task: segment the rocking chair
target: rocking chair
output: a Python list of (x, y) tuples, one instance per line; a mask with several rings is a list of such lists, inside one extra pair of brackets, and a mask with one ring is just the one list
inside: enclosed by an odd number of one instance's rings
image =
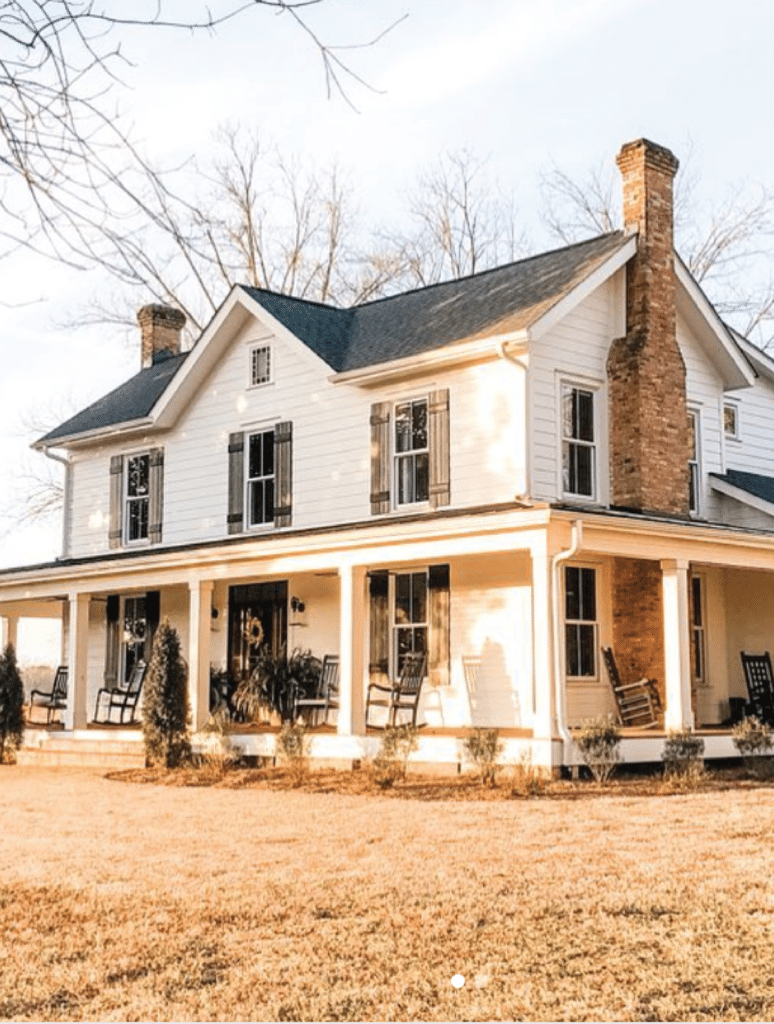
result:
[[(103, 687), (98, 691), (94, 718), (94, 723), (105, 724), (117, 724), (111, 722), (111, 715), (114, 708), (119, 711), (119, 724), (129, 724), (133, 723), (147, 668), (146, 662), (140, 660), (135, 665), (126, 684), (115, 688)], [(99, 718), (101, 713), (105, 715), (104, 719)], [(125, 717), (128, 713), (128, 719), (125, 723)]]
[(658, 714), (660, 710), (660, 701), (655, 680), (644, 678), (632, 683), (622, 684), (619, 675), (612, 648), (601, 648), (610, 683), (616, 703), (619, 720), (622, 726), (646, 729), (655, 727), (658, 723)]
[[(399, 679), (389, 686), (373, 683), (369, 684), (366, 705), (366, 727), (369, 723), (369, 711), (372, 706), (387, 708), (387, 725), (395, 726), (398, 713), (408, 711), (411, 715), (411, 724), (415, 726), (421, 690), (426, 672), (426, 655), (417, 653), (405, 654)], [(372, 726), (380, 729), (385, 726)], [(380, 692), (385, 696), (379, 696)]]
[(52, 687), (50, 692), (40, 691), (36, 689), (32, 690), (30, 696), (30, 719), (33, 707), (41, 707), (46, 709), (47, 715), (47, 725), (51, 724), (53, 715), (66, 708), (67, 698), (68, 667), (63, 665), (57, 668)]
[(745, 709), (746, 714), (755, 716), (762, 722), (770, 726), (774, 726), (774, 680), (769, 652), (765, 651), (763, 655), (753, 655), (740, 652), (749, 697), (749, 701)]
[(299, 689), (295, 690), (293, 706), (293, 720), (297, 719), (301, 712), (308, 711), (311, 724), (317, 724), (317, 714), (322, 711), (322, 723), (327, 725), (328, 710), (337, 710), (339, 706), (339, 655), (325, 655), (323, 661), (316, 695), (305, 697)]

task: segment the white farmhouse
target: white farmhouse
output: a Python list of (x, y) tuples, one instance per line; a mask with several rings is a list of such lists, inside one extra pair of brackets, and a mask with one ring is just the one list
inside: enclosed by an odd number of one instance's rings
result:
[[(210, 716), (210, 671), (249, 674), (257, 653), (247, 634), (252, 625), (271, 649), (299, 647), (339, 658), (338, 710), (314, 732), (313, 756), (351, 763), (374, 749), (380, 735), (365, 715), (368, 686), (396, 680), (408, 652), (427, 655), (419, 706), (420, 760), (456, 765), (470, 726), (499, 728), (509, 760), (528, 750), (535, 764), (555, 767), (576, 761), (570, 730), (587, 717), (618, 712), (601, 651), (611, 647), (623, 682), (653, 678), (660, 706), (654, 728), (624, 730), (627, 761), (658, 760), (666, 729), (687, 728), (703, 733), (708, 757), (734, 755), (728, 724), (747, 692), (739, 653), (774, 646), (774, 361), (726, 327), (672, 248), (672, 180), (678, 163), (668, 150), (642, 139), (621, 148), (625, 229), (472, 276), (342, 310), (249, 287), (235, 287), (190, 352), (179, 351), (183, 314), (159, 305), (141, 309), (142, 367), (133, 378), (35, 443), (66, 458), (65, 547), (56, 562), (0, 572), (0, 609), (12, 638), (18, 616), (60, 617), (69, 682), (63, 729), (29, 732), (31, 745), (141, 742), (138, 729), (94, 724), (98, 690), (124, 685), (138, 661), (147, 660), (155, 626), (165, 617), (178, 629), (186, 657), (194, 728)], [(272, 754), (276, 726), (241, 727), (236, 739), (249, 754)]]

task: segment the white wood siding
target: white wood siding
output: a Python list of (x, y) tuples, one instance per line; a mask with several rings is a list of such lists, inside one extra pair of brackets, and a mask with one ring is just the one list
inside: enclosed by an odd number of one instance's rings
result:
[(226, 536), (229, 432), (258, 430), (285, 419), (293, 422), (293, 528), (317, 527), (370, 519), (370, 407), (374, 401), (396, 401), (446, 387), (450, 390), (451, 501), (455, 507), (507, 501), (526, 490), (524, 392), (524, 369), (513, 362), (497, 358), (475, 365), (441, 372), (399, 385), (367, 389), (329, 383), (330, 370), (298, 343), (273, 338), (274, 384), (255, 388), (247, 387), (249, 346), (267, 333), (255, 322), (238, 336), (171, 432), (105, 445), (77, 455), (73, 467), (73, 506), (70, 553), (75, 557), (107, 551), (109, 456), (163, 444), (165, 452), (163, 545), (219, 539)]

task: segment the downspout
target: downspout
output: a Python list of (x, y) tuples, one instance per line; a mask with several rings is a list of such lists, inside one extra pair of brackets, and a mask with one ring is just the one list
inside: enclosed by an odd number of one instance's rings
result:
[(571, 755), (572, 739), (566, 724), (566, 698), (562, 665), (562, 651), (560, 627), (561, 619), (560, 597), (562, 590), (560, 582), (560, 568), (562, 564), (575, 556), (582, 545), (583, 533), (583, 524), (580, 519), (572, 522), (572, 535), (570, 547), (552, 556), (552, 579), (553, 645), (556, 725), (558, 733), (563, 742), (563, 763), (567, 763)]
[[(524, 376), (524, 402), (522, 426), (524, 441), (524, 486), (522, 492), (516, 495), (516, 500), (531, 508), (532, 502), (529, 496), (531, 489), (531, 446), (529, 442), (529, 388), (527, 379), (528, 369), (528, 364), (518, 356), (508, 353), (505, 340), (498, 340), (494, 346), (497, 356), (504, 361), (509, 362), (521, 370)], [(527, 341), (529, 336), (526, 334)]]
[(69, 552), (70, 517), (71, 505), (70, 499), (71, 481), (71, 461), (69, 457), (64, 457), (53, 453), (43, 445), (39, 450), (50, 460), (60, 463), (64, 468), (63, 499), (62, 536), (61, 557), (67, 557)]

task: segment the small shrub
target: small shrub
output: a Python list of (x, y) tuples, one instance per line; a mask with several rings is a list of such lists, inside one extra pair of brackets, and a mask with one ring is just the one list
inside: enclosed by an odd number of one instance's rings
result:
[(23, 710), (25, 697), (23, 681), (18, 668), (14, 647), (9, 642), (0, 656), (0, 764), (4, 760), (7, 750), (18, 749), (22, 741), (25, 727)]
[(378, 753), (371, 762), (371, 771), (374, 782), (381, 788), (388, 788), (405, 777), (410, 754), (418, 748), (417, 726), (408, 724), (399, 726), (389, 726), (384, 729)]
[(745, 718), (735, 726), (732, 731), (733, 742), (738, 751), (754, 774), (759, 777), (770, 777), (774, 770), (770, 755), (774, 742), (774, 735), (769, 725), (752, 716)]
[(619, 726), (610, 717), (585, 720), (575, 740), (582, 758), (597, 783), (604, 784), (609, 780), (620, 760), (620, 750), (621, 734)]
[(211, 714), (209, 719), (200, 731), (203, 741), (203, 749), (197, 759), (200, 767), (206, 769), (208, 774), (219, 776), (230, 769), (239, 765), (242, 761), (242, 753), (234, 744), (228, 731), (231, 719), (228, 707), (224, 704), (220, 704)]
[(294, 723), (284, 722), (277, 738), (277, 754), (281, 761), (287, 766), (292, 785), (298, 787), (306, 781), (309, 771), (309, 758), (310, 738), (306, 733), (306, 726), (302, 720)]
[(160, 624), (154, 639), (151, 659), (148, 667), (143, 705), (143, 735), (147, 762), (152, 766), (159, 765), (169, 768), (178, 767), (190, 758), (190, 741), (188, 732), (189, 714), (186, 667), (180, 653), (180, 641), (176, 631), (166, 620)]
[(550, 774), (545, 769), (532, 765), (531, 751), (525, 750), (520, 754), (519, 763), (513, 766), (509, 779), (510, 793), (511, 797), (529, 797), (543, 794), (546, 790), (550, 780)]
[(504, 746), (496, 729), (484, 728), (475, 728), (463, 743), (463, 752), (466, 759), (476, 767), (481, 785), (495, 786), (497, 773), (502, 767), (499, 762)]
[(699, 782), (704, 776), (703, 756), (704, 752), (704, 740), (687, 730), (672, 730), (665, 742), (662, 757), (664, 767), (664, 776), (667, 781), (680, 783), (689, 786)]

